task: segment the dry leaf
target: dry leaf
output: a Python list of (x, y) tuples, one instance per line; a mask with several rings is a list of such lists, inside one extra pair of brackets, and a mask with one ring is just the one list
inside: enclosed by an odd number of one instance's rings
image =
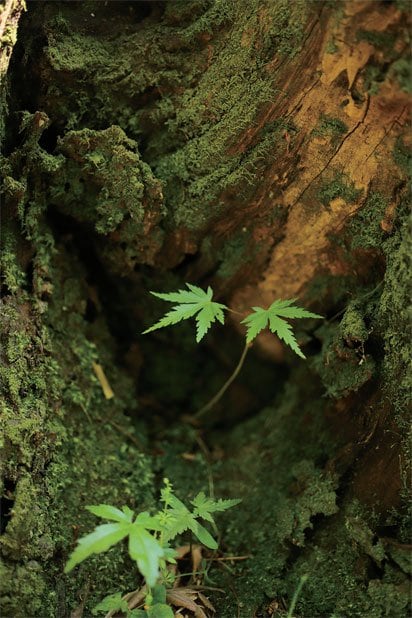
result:
[(198, 545), (186, 545), (180, 547), (176, 549), (177, 557), (178, 560), (183, 559), (191, 551), (192, 570), (194, 575), (199, 572), (199, 568), (201, 564), (202, 558), (202, 546)]
[(207, 618), (207, 617), (202, 606), (197, 603), (196, 601), (200, 600), (202, 604), (213, 612), (216, 611), (207, 599), (207, 603), (203, 602), (204, 595), (195, 590), (188, 588), (175, 588), (167, 591), (167, 601), (174, 606), (187, 609), (194, 613), (195, 618)]
[(101, 386), (104, 395), (106, 399), (110, 399), (114, 397), (114, 393), (111, 388), (103, 369), (101, 365), (94, 362), (92, 362), (92, 366), (96, 376)]

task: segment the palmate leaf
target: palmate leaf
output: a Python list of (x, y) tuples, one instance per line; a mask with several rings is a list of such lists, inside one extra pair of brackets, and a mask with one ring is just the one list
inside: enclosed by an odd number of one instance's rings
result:
[(168, 541), (173, 539), (187, 530), (191, 530), (193, 534), (197, 537), (200, 542), (210, 549), (217, 549), (218, 545), (214, 539), (206, 529), (197, 521), (197, 517), (201, 517), (195, 512), (191, 512), (170, 490), (170, 488), (166, 487), (166, 502), (169, 508), (168, 513), (169, 517), (165, 524), (164, 533), (165, 540)]
[(166, 293), (149, 292), (153, 295), (160, 299), (177, 304), (168, 312), (155, 324), (143, 332), (145, 334), (161, 328), (176, 324), (183, 320), (195, 317), (196, 323), (196, 341), (198, 342), (202, 339), (209, 329), (214, 321), (218, 321), (223, 324), (224, 322), (224, 310), (228, 309), (225, 305), (213, 301), (213, 291), (210, 285), (206, 291), (186, 282), (187, 290), (180, 290), (176, 292)]
[(195, 517), (199, 517), (213, 523), (215, 523), (211, 513), (218, 512), (222, 512), (240, 503), (241, 499), (220, 499), (216, 501), (211, 498), (206, 497), (205, 492), (200, 492), (191, 503), (195, 507), (194, 514)]
[(173, 539), (177, 536), (188, 530), (190, 530), (202, 544), (211, 549), (217, 549), (218, 545), (214, 538), (211, 535), (197, 520), (194, 514), (192, 513), (186, 508), (178, 510), (171, 509), (172, 517), (168, 523), (164, 536), (167, 541)]
[(218, 545), (216, 541), (205, 527), (199, 523), (198, 519), (204, 519), (214, 524), (214, 520), (211, 513), (225, 510), (239, 503), (241, 500), (220, 500), (216, 501), (207, 497), (204, 492), (200, 492), (191, 503), (195, 508), (192, 513), (185, 504), (174, 495), (170, 482), (165, 478), (165, 486), (161, 491), (162, 500), (167, 506), (167, 518), (163, 518), (164, 526), (164, 537), (166, 541), (173, 539), (187, 530), (191, 531), (202, 544), (211, 549), (217, 549)]
[(294, 305), (295, 299), (289, 299), (285, 300), (275, 300), (267, 310), (260, 307), (253, 307), (253, 313), (246, 317), (242, 322), (246, 325), (247, 331), (246, 339), (249, 344), (263, 330), (267, 328), (282, 340), (300, 357), (305, 358), (297, 342), (293, 332), (292, 327), (284, 318), (323, 318), (321, 316)]

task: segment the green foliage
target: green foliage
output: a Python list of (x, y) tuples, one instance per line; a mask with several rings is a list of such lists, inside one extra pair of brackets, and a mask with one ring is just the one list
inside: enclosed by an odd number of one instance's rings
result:
[(174, 614), (170, 606), (166, 605), (166, 588), (162, 585), (158, 585), (153, 588), (153, 592), (147, 595), (145, 605), (145, 609), (129, 609), (127, 601), (120, 592), (107, 596), (92, 610), (92, 614), (96, 615), (100, 613), (115, 612), (121, 612), (128, 618), (174, 618)]
[(306, 358), (300, 349), (293, 333), (291, 325), (282, 318), (321, 318), (322, 316), (308, 311), (293, 304), (295, 299), (287, 300), (275, 300), (267, 310), (260, 307), (253, 307), (254, 312), (245, 318), (242, 322), (246, 324), (247, 330), (247, 335), (246, 339), (247, 343), (252, 342), (261, 331), (268, 327), (271, 332), (275, 334), (282, 340), (298, 355), (303, 358)]
[(108, 520), (113, 523), (99, 525), (89, 534), (79, 540), (65, 567), (66, 574), (84, 560), (92, 555), (104, 552), (124, 539), (128, 538), (128, 549), (130, 557), (136, 562), (139, 570), (145, 579), (148, 590), (146, 601), (147, 609), (130, 611), (119, 593), (106, 597), (92, 612), (117, 610), (126, 612), (128, 618), (140, 616), (163, 618), (169, 618), (174, 616), (166, 603), (165, 588), (163, 584), (155, 586), (161, 576), (166, 583), (170, 574), (166, 570), (166, 562), (175, 563), (175, 551), (169, 547), (169, 542), (187, 530), (191, 531), (202, 544), (211, 549), (217, 549), (218, 544), (208, 531), (198, 520), (203, 519), (215, 525), (212, 513), (224, 511), (238, 504), (240, 500), (215, 500), (206, 497), (202, 491), (192, 501), (193, 511), (191, 511), (174, 495), (171, 483), (165, 478), (165, 485), (161, 492), (161, 500), (165, 507), (153, 516), (146, 512), (139, 513), (136, 517), (133, 511), (125, 505), (122, 509), (105, 504), (85, 508), (98, 517)]
[(412, 170), (412, 155), (410, 150), (405, 143), (400, 135), (396, 140), (393, 152), (393, 157), (396, 164), (404, 171), (409, 175), (411, 174)]
[(198, 342), (202, 339), (214, 321), (218, 320), (220, 323), (224, 324), (224, 315), (223, 311), (228, 308), (225, 305), (212, 301), (213, 291), (209, 286), (206, 292), (199, 287), (186, 283), (188, 290), (180, 290), (177, 292), (163, 294), (154, 292), (150, 293), (165, 301), (178, 303), (161, 320), (151, 327), (143, 332), (144, 334), (164, 327), (172, 325), (195, 316), (197, 329), (196, 340)]
[[(155, 324), (143, 332), (145, 334), (157, 329), (172, 325), (196, 315), (197, 330), (196, 341), (199, 342), (210, 328), (212, 323), (217, 320), (224, 324), (224, 310), (230, 310), (227, 306), (213, 301), (213, 289), (209, 286), (206, 292), (199, 287), (186, 283), (189, 290), (180, 290), (176, 292), (166, 293), (150, 292), (155, 296), (165, 301), (177, 303), (164, 317)], [(246, 344), (251, 343), (261, 331), (268, 327), (271, 332), (275, 334), (289, 346), (300, 357), (305, 358), (297, 343), (290, 324), (282, 318), (321, 318), (321, 316), (294, 305), (295, 299), (279, 300), (273, 302), (267, 310), (260, 307), (253, 307), (253, 312), (242, 321), (247, 327)]]
[(111, 524), (104, 524), (96, 527), (92, 533), (80, 539), (65, 568), (66, 573), (70, 572), (75, 566), (93, 554), (102, 553), (125, 538), (129, 536), (129, 553), (132, 559), (136, 561), (140, 571), (145, 578), (149, 586), (154, 586), (159, 575), (159, 560), (165, 556), (164, 550), (150, 531), (160, 529), (158, 522), (146, 512), (141, 512), (133, 523), (134, 513), (127, 507), (123, 507), (122, 511), (110, 505), (87, 506), (86, 508), (96, 516), (116, 522)]
[(147, 614), (143, 611), (139, 610), (129, 610), (128, 604), (126, 600), (122, 598), (122, 594), (119, 592), (111, 595), (106, 596), (99, 604), (92, 609), (92, 615), (95, 616), (102, 612), (106, 613), (111, 611), (116, 612), (120, 611), (125, 614), (127, 618), (137, 618), (140, 616), (144, 616)]
[(165, 505), (167, 510), (159, 515), (160, 521), (164, 528), (164, 536), (165, 540), (171, 540), (187, 530), (191, 531), (201, 543), (210, 549), (217, 549), (218, 544), (205, 527), (198, 522), (198, 519), (204, 519), (214, 525), (214, 520), (212, 516), (212, 512), (224, 511), (240, 503), (240, 500), (222, 500), (216, 501), (210, 498), (207, 498), (203, 492), (199, 493), (193, 501), (191, 502), (195, 508), (192, 513), (171, 491), (171, 486), (166, 481), (166, 485), (161, 494), (161, 498)]

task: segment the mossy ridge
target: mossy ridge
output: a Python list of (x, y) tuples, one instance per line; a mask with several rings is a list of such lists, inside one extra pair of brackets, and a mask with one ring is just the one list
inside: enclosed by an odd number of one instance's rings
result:
[[(309, 579), (300, 596), (297, 610), (299, 615), (311, 617), (335, 616), (339, 618), (350, 616), (374, 618), (392, 615), (403, 618), (409, 603), (407, 571), (400, 560), (397, 568), (389, 558), (392, 550), (376, 537), (377, 518), (373, 513), (340, 491), (338, 501), (336, 491), (342, 481), (329, 465), (325, 467), (319, 462), (333, 459), (341, 445), (333, 441), (325, 419), (327, 400), (321, 397), (322, 386), (306, 367), (295, 369), (288, 386), (277, 399), (274, 407), (265, 410), (254, 419), (238, 426), (224, 445), (225, 457), (213, 466), (218, 491), (227, 491), (243, 498), (242, 507), (225, 522), (225, 541), (230, 553), (250, 556), (246, 562), (232, 565), (231, 586), (236, 588), (233, 596), (227, 594), (220, 616), (229, 618), (237, 612), (243, 618), (248, 618), (259, 607), (264, 611), (272, 600), (291, 599), (301, 576), (307, 574)], [(209, 577), (222, 579), (222, 571), (212, 570)], [(372, 569), (379, 569), (382, 574), (377, 579), (370, 576)], [(364, 336), (362, 324), (359, 335)], [(299, 391), (292, 383), (301, 385)]]
[(70, 131), (58, 141), (57, 151), (66, 156), (61, 175), (51, 184), (50, 191), (51, 209), (69, 216), (76, 221), (95, 228), (94, 247), (112, 271), (123, 274), (131, 272), (138, 263), (153, 263), (162, 245), (163, 233), (160, 224), (166, 213), (163, 201), (162, 184), (153, 175), (149, 166), (141, 160), (137, 143), (127, 138), (121, 127), (113, 126), (105, 130), (97, 131), (86, 129), (79, 131)]
[[(108, 555), (88, 565), (73, 578), (61, 577), (62, 564), (75, 543), (74, 530), (82, 534), (92, 526), (92, 518), (82, 508), (89, 502), (129, 503), (131, 508), (152, 505), (152, 464), (133, 443), (133, 428), (124, 413), (135, 406), (132, 383), (114, 363), (116, 345), (107, 328), (104, 316), (98, 315), (98, 327), (89, 324), (86, 318), (88, 291), (85, 269), (77, 258), (75, 247), (67, 251), (56, 239), (46, 216), (48, 204), (47, 194), (42, 189), (45, 179), (62, 170), (63, 159), (46, 153), (38, 145), (34, 129), (45, 118), (37, 114), (26, 117), (28, 134), (26, 142), (2, 164), (7, 173), (5, 190), (6, 206), (11, 218), (4, 240), (4, 277), (8, 290), (3, 300), (3, 316), (1, 374), (4, 398), (2, 436), (2, 480), (6, 482), (7, 498), (12, 504), (5, 532), (1, 537), (2, 561), (2, 611), (17, 618), (32, 616), (55, 616), (79, 604), (78, 594), (89, 578), (91, 584), (87, 604), (88, 610), (107, 592), (112, 592), (115, 578), (128, 590), (135, 585), (135, 572), (121, 554)], [(102, 363), (116, 394), (114, 399), (106, 400), (92, 369), (92, 362)], [(25, 276), (26, 290), (16, 285)], [(132, 435), (129, 442), (124, 433)]]
[[(298, 402), (310, 402), (318, 388), (314, 380), (306, 380), (307, 385), (311, 384), (311, 395), (307, 391), (304, 397), (291, 385), (277, 398), (275, 406), (264, 410), (253, 419), (236, 427), (224, 444), (225, 458), (212, 467), (220, 491), (228, 490), (232, 493), (243, 497), (242, 508), (225, 520), (225, 542), (231, 552), (251, 555), (248, 560), (233, 567), (237, 578), (231, 581), (231, 587), (235, 586), (236, 596), (227, 598), (221, 611), (222, 618), (232, 616), (238, 611), (240, 616), (246, 618), (265, 606), (265, 602), (277, 597), (280, 586), (284, 587), (285, 569), (293, 552), (298, 550), (302, 551), (306, 544), (306, 530), (312, 528), (312, 518), (321, 514), (327, 518), (337, 512), (336, 495), (337, 477), (314, 464), (315, 459), (326, 457), (335, 447), (322, 426), (321, 413), (322, 403), (318, 406), (319, 414), (314, 414), (308, 403), (301, 406)], [(300, 406), (299, 421), (296, 417), (296, 405)], [(224, 576), (219, 570), (219, 579)], [(215, 574), (212, 570), (212, 582)]]
[[(4, 573), (2, 609), (8, 615), (19, 617), (46, 615), (44, 608), (48, 608), (50, 617), (56, 615), (58, 600), (54, 591), (56, 578), (61, 579), (61, 565), (56, 555), (66, 556), (72, 548), (74, 542), (73, 529), (84, 532), (92, 526), (92, 518), (83, 509), (85, 504), (92, 502), (130, 503), (131, 508), (152, 503), (152, 480), (151, 463), (110, 424), (115, 422), (132, 435), (133, 428), (128, 426), (123, 411), (134, 404), (125, 393), (132, 392), (131, 386), (114, 368), (109, 374), (116, 393), (115, 400), (105, 401), (100, 385), (92, 373), (91, 361), (100, 361), (104, 366), (115, 367), (110, 352), (105, 346), (110, 338), (102, 333), (102, 343), (94, 344), (88, 340), (83, 313), (85, 307), (84, 294), (74, 262), (66, 254), (62, 261), (71, 272), (63, 272), (53, 263), (52, 279), (54, 291), (39, 338), (35, 329), (36, 320), (27, 313), (28, 303), (19, 312), (8, 297), (5, 302), (10, 329), (4, 333), (8, 363), (2, 363), (2, 376), (6, 381), (6, 408), (2, 411), (11, 422), (3, 425), (4, 478), (15, 485), (11, 517), (1, 541)], [(136, 584), (133, 569), (125, 565), (123, 555), (115, 554), (99, 559), (99, 575), (92, 583), (88, 604), (90, 608), (107, 591), (113, 591), (113, 572), (117, 573), (120, 582), (128, 589)], [(67, 578), (63, 581), (66, 592), (65, 607), (74, 608), (78, 603), (76, 596), (95, 569), (96, 562), (87, 566), (74, 578)], [(72, 277), (70, 285), (58, 285), (60, 280), (67, 282), (69, 273)], [(30, 582), (36, 582), (36, 589), (30, 589)]]
[(385, 391), (393, 407), (396, 421), (400, 433), (398, 441), (401, 445), (400, 471), (402, 482), (402, 505), (398, 519), (398, 524), (402, 534), (402, 541), (407, 542), (412, 519), (412, 494), (406, 478), (410, 476), (412, 459), (411, 410), (410, 406), (412, 387), (410, 326), (411, 322), (410, 246), (411, 234), (408, 219), (408, 205), (409, 199), (406, 195), (401, 206), (402, 215), (398, 223), (398, 228), (395, 234), (385, 242), (384, 247), (387, 263), (383, 289), (376, 315), (376, 327), (384, 341), (385, 356), (382, 363), (382, 371)]
[[(87, 8), (48, 5), (33, 19), (44, 19), (44, 29), (49, 42), (42, 64), (44, 71), (50, 75), (53, 90), (42, 93), (40, 103), (60, 131), (85, 127), (99, 129), (110, 124), (120, 125), (132, 138), (145, 140), (145, 157), (164, 186), (171, 224), (184, 224), (194, 229), (202, 228), (220, 212), (219, 195), (228, 189), (247, 195), (251, 185), (257, 182), (255, 168), (263, 167), (273, 144), (258, 144), (242, 155), (228, 156), (227, 150), (243, 130), (252, 125), (260, 108), (285, 93), (278, 92), (270, 77), (261, 71), (273, 55), (290, 56), (298, 50), (309, 11), (307, 3), (302, 0), (291, 4), (285, 0), (263, 3), (256, 0), (254, 10), (236, 2), (220, 2), (194, 3), (192, 13), (184, 4), (165, 5), (163, 13), (148, 16), (137, 24), (128, 23), (119, 37), (114, 37), (109, 14), (113, 7), (102, 10), (91, 18)], [(98, 25), (99, 36), (93, 37), (90, 32), (91, 22)], [(90, 98), (88, 83), (94, 83), (94, 100)], [(194, 56), (188, 52), (195, 46), (198, 50), (200, 41), (202, 49)], [(71, 115), (72, 120), (63, 128), (62, 121)], [(180, 13), (186, 15), (182, 25), (178, 20)], [(118, 104), (120, 86), (122, 105)], [(209, 67), (210, 53), (214, 57)]]

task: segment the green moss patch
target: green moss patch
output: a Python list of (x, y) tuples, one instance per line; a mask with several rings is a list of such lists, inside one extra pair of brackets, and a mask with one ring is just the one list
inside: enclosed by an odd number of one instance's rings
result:
[(353, 203), (357, 201), (361, 193), (361, 191), (355, 188), (354, 184), (349, 180), (345, 176), (343, 173), (336, 173), (332, 179), (323, 181), (318, 192), (318, 198), (324, 206), (328, 206), (333, 199), (340, 198), (344, 200), (348, 203)]

